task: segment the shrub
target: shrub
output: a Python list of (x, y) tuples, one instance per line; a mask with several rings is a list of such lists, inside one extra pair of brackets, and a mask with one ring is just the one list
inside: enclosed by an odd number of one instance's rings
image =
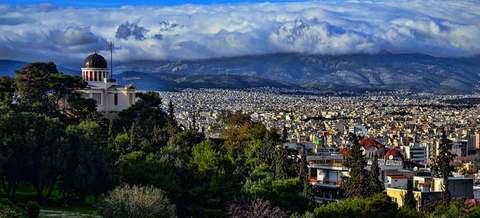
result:
[(12, 209), (8, 207), (7, 208), (1, 209), (0, 210), (0, 218), (20, 218), (25, 216), (23, 214)]
[(364, 207), (365, 217), (374, 218), (395, 217), (396, 215), (398, 206), (397, 203), (393, 202), (389, 196), (384, 194), (378, 194), (374, 196), (366, 199), (365, 208)]
[(26, 204), (19, 202), (18, 201), (15, 205), (15, 207), (17, 207), (23, 210), (24, 210), (28, 209), (26, 208)]
[(414, 209), (411, 209), (407, 207), (402, 207), (397, 213), (396, 218), (422, 218), (424, 217), (423, 213), (420, 212)]
[(140, 218), (166, 218), (175, 217), (175, 205), (170, 203), (170, 201), (162, 189), (151, 187), (142, 187), (125, 185), (124, 187), (118, 187), (100, 200), (98, 206), (98, 213), (105, 218), (123, 217)]
[(468, 210), (467, 213), (469, 218), (480, 218), (480, 207), (476, 206), (477, 207), (474, 207)]
[(0, 199), (0, 204), (2, 204), (6, 206), (13, 206), (13, 202), (11, 200), (4, 198), (5, 199)]
[(30, 218), (38, 218), (40, 213), (40, 207), (38, 203), (34, 201), (28, 201), (26, 206), (28, 214)]

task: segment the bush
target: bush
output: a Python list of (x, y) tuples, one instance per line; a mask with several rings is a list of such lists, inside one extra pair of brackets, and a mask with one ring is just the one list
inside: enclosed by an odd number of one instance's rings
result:
[(365, 207), (365, 200), (356, 198), (354, 199), (346, 199), (348, 200), (328, 204), (315, 208), (314, 212), (317, 218), (328, 218), (332, 217), (343, 218), (363, 218), (363, 210)]
[(5, 199), (0, 199), (0, 204), (2, 204), (6, 206), (13, 206), (13, 202), (11, 200), (4, 198)]
[(467, 213), (469, 218), (480, 218), (480, 207), (476, 206), (477, 207), (474, 207), (468, 210)]
[(378, 194), (374, 196), (364, 199), (355, 198), (353, 199), (348, 199), (344, 201), (329, 204), (318, 207), (314, 210), (316, 217), (321, 218), (328, 218), (332, 217), (343, 218), (362, 218), (366, 217), (371, 218), (395, 217), (397, 212), (398, 205), (391, 201), (390, 197), (384, 194)]
[(7, 208), (1, 209), (0, 210), (0, 218), (20, 218), (25, 216), (23, 214), (12, 209), (8, 207)]
[(371, 218), (375, 218), (394, 217), (396, 216), (398, 206), (397, 203), (393, 202), (389, 196), (384, 194), (378, 194), (374, 196), (366, 199), (365, 207), (364, 211), (365, 215), (365, 217)]
[(38, 218), (40, 213), (40, 207), (38, 203), (34, 201), (28, 201), (26, 206), (28, 214), (30, 218)]
[(151, 187), (142, 187), (125, 185), (124, 187), (118, 187), (100, 200), (98, 206), (98, 213), (105, 218), (125, 217), (160, 218), (166, 218), (175, 217), (175, 205), (170, 203), (170, 201), (162, 189)]
[(17, 207), (23, 210), (24, 210), (28, 209), (26, 208), (26, 204), (19, 202), (18, 201), (15, 205), (15, 207)]
[(420, 212), (414, 209), (411, 209), (406, 207), (402, 207), (397, 213), (396, 218), (422, 218), (424, 217), (423, 213)]

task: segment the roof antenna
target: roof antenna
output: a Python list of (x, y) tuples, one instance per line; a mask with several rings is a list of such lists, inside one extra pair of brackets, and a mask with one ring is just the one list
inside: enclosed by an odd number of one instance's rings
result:
[(109, 47), (111, 51), (111, 56), (110, 54), (111, 58), (110, 56), (111, 59), (110, 62), (111, 60), (110, 69), (111, 67), (110, 72), (110, 79), (113, 80), (113, 53), (114, 43), (112, 42), (110, 42)]

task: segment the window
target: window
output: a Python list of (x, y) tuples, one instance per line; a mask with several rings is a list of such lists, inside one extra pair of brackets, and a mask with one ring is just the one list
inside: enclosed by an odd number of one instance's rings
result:
[(118, 105), (118, 95), (116, 92), (114, 95), (114, 105)]
[(97, 105), (101, 105), (102, 100), (101, 95), (101, 93), (93, 93), (93, 98), (97, 103)]

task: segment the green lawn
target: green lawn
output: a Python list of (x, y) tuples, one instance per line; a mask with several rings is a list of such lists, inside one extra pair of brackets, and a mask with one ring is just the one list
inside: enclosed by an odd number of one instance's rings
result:
[[(40, 217), (54, 217), (91, 218), (97, 218), (101, 217), (96, 214), (96, 208), (90, 205), (94, 204), (93, 196), (90, 200), (83, 202), (77, 202), (69, 201), (69, 203), (74, 205), (67, 207), (59, 207), (63, 204), (63, 199), (57, 184), (50, 197), (50, 202), (48, 207), (42, 207)], [(18, 188), (15, 198), (16, 202), (20, 202), (25, 203), (31, 200), (36, 202), (38, 199), (35, 190), (33, 186), (27, 183), (21, 183)], [(3, 188), (0, 184), (0, 199), (3, 192)], [(45, 190), (46, 195), (47, 190)]]

